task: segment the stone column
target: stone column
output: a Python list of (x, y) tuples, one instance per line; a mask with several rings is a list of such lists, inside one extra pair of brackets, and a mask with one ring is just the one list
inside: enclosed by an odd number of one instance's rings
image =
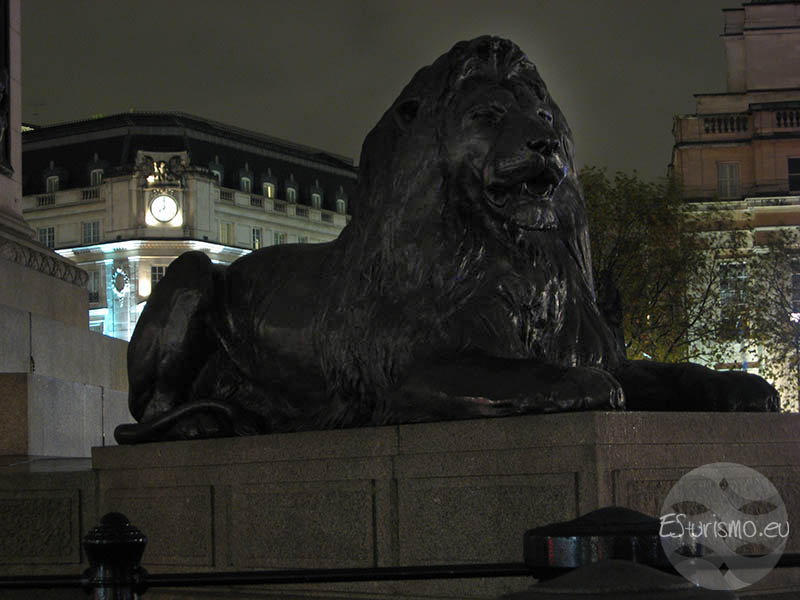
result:
[(86, 289), (87, 274), (71, 262), (39, 244), (34, 237), (35, 232), (27, 225), (22, 216), (21, 101), (21, 64), (20, 60), (21, 40), (21, 17), (20, 0), (0, 0), (0, 305), (53, 318), (74, 325), (88, 326), (88, 293)]

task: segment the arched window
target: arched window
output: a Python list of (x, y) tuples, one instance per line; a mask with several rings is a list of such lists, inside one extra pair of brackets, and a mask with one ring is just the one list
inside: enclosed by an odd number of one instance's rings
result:
[(59, 176), (55, 175), (56, 176), (48, 176), (46, 180), (46, 189), (47, 193), (56, 193), (59, 189)]
[(240, 188), (242, 192), (246, 193), (250, 193), (252, 189), (252, 180), (248, 177), (241, 177), (240, 182)]
[(346, 201), (342, 198), (337, 198), (336, 201), (336, 212), (340, 214), (345, 214), (346, 210)]
[(320, 193), (315, 192), (311, 194), (311, 204), (313, 208), (317, 208), (317, 209), (321, 208), (322, 201), (322, 197)]
[(93, 169), (90, 173), (90, 186), (98, 186), (102, 183), (103, 177), (103, 169)]
[(286, 198), (288, 202), (292, 202), (293, 203), (297, 201), (297, 189), (294, 187), (287, 187), (286, 192)]

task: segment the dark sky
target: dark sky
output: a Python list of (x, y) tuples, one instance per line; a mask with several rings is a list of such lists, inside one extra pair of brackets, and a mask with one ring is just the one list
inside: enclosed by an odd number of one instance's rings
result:
[(419, 67), (429, 64), (458, 41), (489, 33), (511, 38), (534, 62), (573, 128), (579, 163), (605, 166), (612, 170), (637, 171), (648, 179), (663, 176), (670, 158), (672, 115), (694, 112), (693, 93), (726, 91), (721, 8), (742, 6), (737, 0), (458, 0), (321, 0), (317, 1), (217, 0), (22, 0), (23, 121), (44, 124), (83, 119), (93, 115), (138, 110), (178, 110), (353, 157), (357, 162), (363, 138)]

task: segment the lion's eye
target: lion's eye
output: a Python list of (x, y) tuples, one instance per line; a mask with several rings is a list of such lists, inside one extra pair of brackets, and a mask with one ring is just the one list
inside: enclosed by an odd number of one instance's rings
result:
[(538, 116), (547, 122), (547, 123), (552, 125), (554, 121), (552, 113), (550, 111), (543, 109), (539, 109), (537, 112)]
[(506, 113), (505, 107), (497, 104), (480, 106), (470, 111), (469, 118), (473, 120), (495, 122), (499, 121)]

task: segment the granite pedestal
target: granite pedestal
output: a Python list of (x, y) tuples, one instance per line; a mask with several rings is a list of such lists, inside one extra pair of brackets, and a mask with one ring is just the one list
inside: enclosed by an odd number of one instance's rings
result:
[[(494, 419), (101, 448), (93, 449), (99, 512), (122, 511), (151, 538), (143, 562), (152, 571), (242, 570), (251, 568), (356, 567), (522, 561), (522, 535), (527, 528), (570, 519), (602, 506), (623, 505), (657, 517), (671, 484), (692, 468), (711, 462), (737, 462), (758, 470), (776, 484), (789, 510), (790, 523), (800, 523), (800, 414), (624, 413), (587, 412)], [(291, 588), (295, 594), (363, 593), (370, 597), (495, 597), (501, 593), (521, 590), (531, 582), (515, 580), (322, 585)], [(787, 550), (800, 551), (800, 540), (793, 534)], [(785, 572), (766, 586), (787, 585)]]

